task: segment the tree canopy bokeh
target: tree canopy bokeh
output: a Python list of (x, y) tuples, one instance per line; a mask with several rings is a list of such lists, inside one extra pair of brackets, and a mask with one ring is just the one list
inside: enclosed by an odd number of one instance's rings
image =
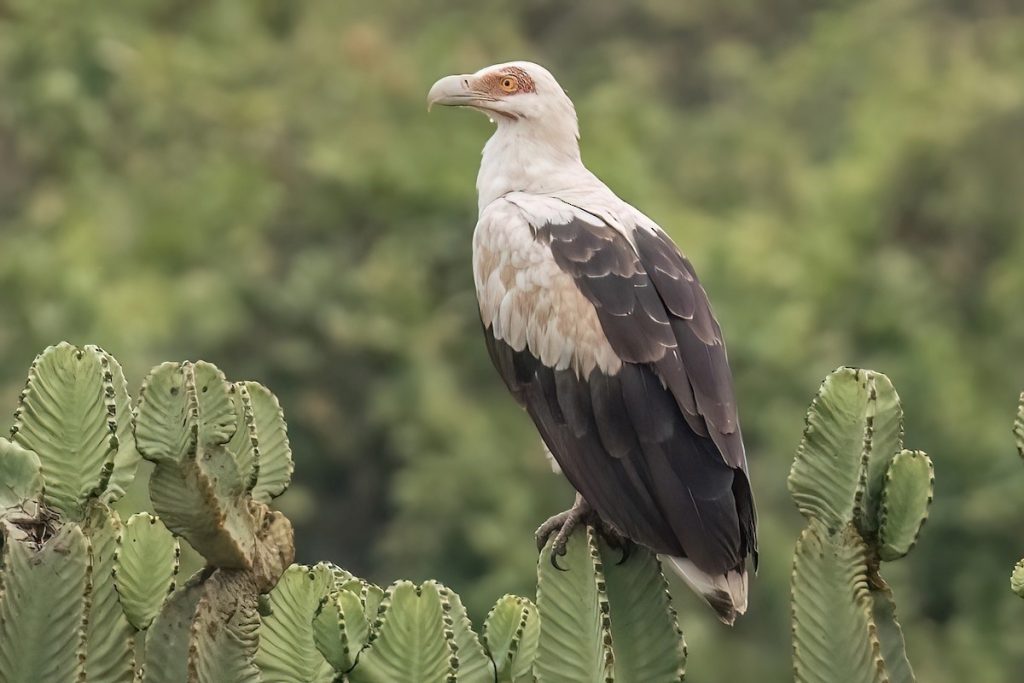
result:
[(0, 0), (0, 391), (11, 410), (31, 356), (56, 340), (101, 344), (121, 359), (135, 387), (152, 364), (170, 358), (203, 358), (272, 387), (284, 404), (296, 458), (296, 483), (281, 503), (297, 526), (300, 562), (327, 558), (379, 582), (435, 576), (461, 592), (476, 617), (503, 591), (533, 592), (536, 524), (571, 503), (571, 489), (550, 472), (537, 436), (490, 366), (480, 336), (469, 263), (478, 157), (491, 124), (470, 112), (425, 113), (425, 91), (437, 77), (511, 59), (529, 59), (549, 66), (577, 103), (585, 162), (613, 188), (668, 229), (701, 273), (728, 339), (762, 527), (762, 564), (748, 615), (730, 632), (681, 587), (675, 593), (690, 647), (690, 679), (697, 681), (785, 681), (789, 675), (788, 585), (792, 547), (800, 523), (784, 485), (805, 409), (821, 378), (836, 365), (864, 365), (889, 374), (904, 400), (908, 442), (931, 453), (937, 474), (936, 502), (917, 551), (889, 572), (920, 681), (1017, 681), (1024, 668), (1023, 605), (1009, 594), (1006, 577), (1021, 552), (1024, 478), (1008, 433), (1024, 378), (1024, 4), (1007, 0), (715, 1), (559, 2), (282, 0), (138, 0), (128, 3)]

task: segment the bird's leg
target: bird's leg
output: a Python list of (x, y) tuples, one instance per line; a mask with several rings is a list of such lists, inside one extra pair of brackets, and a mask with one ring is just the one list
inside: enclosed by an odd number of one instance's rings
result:
[(626, 562), (630, 556), (633, 548), (634, 542), (625, 536), (605, 521), (595, 514), (593, 525), (597, 531), (601, 534), (610, 547), (620, 551), (621, 555), (617, 564), (620, 565)]
[(538, 550), (542, 550), (552, 535), (555, 534), (551, 555), (551, 563), (557, 569), (562, 570), (557, 561), (558, 557), (565, 555), (567, 542), (572, 533), (581, 522), (588, 524), (603, 536), (609, 546), (620, 551), (621, 555), (618, 565), (624, 563), (630, 556), (634, 543), (601, 518), (578, 492), (573, 506), (568, 510), (552, 516), (537, 529), (536, 536)]
[(567, 541), (578, 524), (593, 514), (593, 509), (578, 492), (573, 506), (568, 510), (551, 517), (538, 528), (535, 534), (539, 551), (543, 548), (553, 533), (555, 534), (551, 554), (551, 563), (557, 569), (562, 570), (557, 561), (557, 557), (565, 555)]

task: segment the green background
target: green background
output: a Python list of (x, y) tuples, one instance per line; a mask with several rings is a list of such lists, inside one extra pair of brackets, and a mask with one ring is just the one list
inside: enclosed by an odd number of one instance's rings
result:
[(1010, 0), (841, 0), (559, 2), (282, 0), (82, 2), (67, 0), (0, 0), (0, 398), (11, 411), (33, 354), (60, 340), (99, 344), (122, 360), (133, 388), (159, 360), (204, 357), (234, 377), (258, 379), (278, 393), (290, 423), (297, 481), (280, 504), (297, 524), (300, 561), (329, 559), (379, 582), (436, 577), (462, 593), (475, 619), (504, 591), (532, 594), (536, 555), (531, 532), (543, 519), (571, 503), (571, 490), (549, 470), (533, 427), (507, 396), (481, 344), (469, 263), (478, 157), (491, 125), (474, 112), (425, 111), (425, 92), (436, 78), (511, 59), (531, 59), (550, 67), (578, 105), (585, 162), (614, 189), (667, 229), (698, 268), (727, 336), (760, 512), (762, 563), (748, 616), (728, 631), (681, 586), (675, 592), (690, 647), (692, 681), (783, 681), (790, 677), (788, 585), (792, 547), (801, 522), (784, 487), (806, 406), (823, 375), (842, 363), (889, 373), (904, 400), (908, 447), (928, 450), (936, 464), (937, 498), (919, 544), (908, 559), (888, 567), (919, 679), (931, 683), (1018, 681), (1024, 668), (1024, 604), (1009, 593), (1007, 575), (1024, 548), (1024, 474), (1009, 433), (1017, 395), (1024, 383), (1024, 5)]

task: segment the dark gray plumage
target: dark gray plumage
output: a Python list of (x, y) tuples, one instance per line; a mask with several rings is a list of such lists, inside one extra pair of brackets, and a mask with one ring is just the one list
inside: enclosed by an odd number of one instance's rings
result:
[(573, 278), (582, 293), (596, 308), (604, 333), (623, 362), (620, 372), (611, 376), (595, 368), (587, 378), (578, 378), (573, 370), (552, 370), (526, 350), (516, 351), (485, 329), (485, 337), (492, 360), (511, 392), (529, 413), (554, 457), (573, 485), (607, 522), (630, 538), (662, 554), (689, 558), (701, 569), (713, 575), (735, 569), (757, 553), (756, 522), (726, 352), (719, 327), (690, 264), (666, 238), (637, 230), (636, 250), (614, 229), (577, 220), (565, 225), (546, 225), (536, 231), (536, 238), (549, 245), (554, 261)]

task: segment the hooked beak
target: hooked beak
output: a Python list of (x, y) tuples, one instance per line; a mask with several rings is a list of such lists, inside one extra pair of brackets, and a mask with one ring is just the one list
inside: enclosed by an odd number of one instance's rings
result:
[(433, 105), (437, 104), (445, 106), (474, 106), (481, 107), (487, 102), (494, 101), (494, 98), (474, 90), (471, 86), (473, 76), (469, 74), (447, 76), (440, 79), (430, 88), (427, 98), (428, 113)]

